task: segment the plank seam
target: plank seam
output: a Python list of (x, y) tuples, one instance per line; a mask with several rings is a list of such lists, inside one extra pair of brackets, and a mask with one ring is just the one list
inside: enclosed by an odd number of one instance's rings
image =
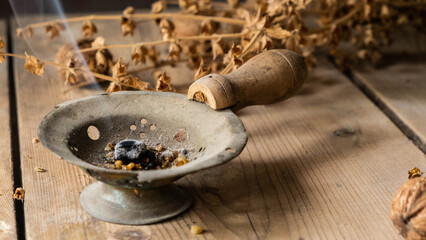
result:
[[(8, 74), (9, 94), (9, 106), (10, 124), (11, 134), (10, 138), (11, 142), (11, 157), (13, 169), (13, 175), (14, 189), (22, 187), (22, 179), (20, 151), (19, 134), (18, 119), (17, 108), (16, 89), (14, 75), (14, 63), (13, 59), (9, 56), (8, 63), (8, 68), (9, 76)], [(17, 237), (18, 240), (25, 240), (25, 225), (24, 206), (22, 201), (14, 200), (15, 214)], [(13, 52), (13, 48), (12, 44), (13, 40), (12, 37), (11, 32), (14, 32), (11, 27), (10, 18), (7, 18), (7, 48), (8, 52)]]
[[(411, 142), (421, 150), (426, 155), (426, 143), (422, 141), (421, 137), (416, 134), (391, 108), (380, 98), (382, 97), (377, 96), (372, 89), (365, 84), (362, 80), (355, 76), (352, 70), (346, 69), (343, 73), (359, 90), (379, 108), (379, 110), (383, 112)], [(333, 57), (329, 56), (330, 61), (337, 67), (338, 67)]]

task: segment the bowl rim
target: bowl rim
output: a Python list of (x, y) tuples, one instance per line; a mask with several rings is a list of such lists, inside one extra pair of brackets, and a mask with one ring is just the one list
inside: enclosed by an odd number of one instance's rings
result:
[[(98, 94), (68, 101), (57, 105), (43, 119), (39, 125), (38, 134), (40, 142), (56, 156), (71, 163), (75, 164), (84, 169), (99, 172), (117, 174), (137, 175), (138, 183), (149, 182), (170, 178), (178, 178), (191, 173), (223, 164), (238, 156), (244, 148), (248, 139), (245, 127), (239, 117), (229, 109), (219, 110), (213, 110), (227, 121), (230, 127), (229, 130), (231, 132), (228, 147), (224, 149), (219, 149), (216, 154), (211, 154), (205, 157), (202, 156), (182, 166), (164, 169), (142, 170), (134, 170), (130, 171), (126, 170), (108, 169), (91, 164), (73, 154), (67, 145), (66, 136), (63, 136), (65, 141), (50, 141), (47, 135), (47, 129), (53, 127), (48, 124), (59, 110), (84, 101), (92, 101), (106, 96), (131, 95), (149, 95), (161, 98), (173, 98), (190, 102), (199, 108), (202, 104), (205, 108), (211, 108), (207, 105), (199, 102), (188, 100), (186, 95), (176, 93), (168, 92), (136, 91), (121, 91), (119, 92)], [(59, 152), (55, 151), (58, 147), (63, 151)]]

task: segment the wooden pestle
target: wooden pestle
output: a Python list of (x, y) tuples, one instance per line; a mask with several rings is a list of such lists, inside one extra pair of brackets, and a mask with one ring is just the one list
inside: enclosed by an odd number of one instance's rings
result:
[(292, 51), (280, 49), (275, 49), (260, 54), (252, 58), (236, 70), (231, 73), (225, 75), (215, 74), (210, 74), (199, 79), (190, 86), (188, 92), (188, 99), (205, 102), (214, 109), (218, 109), (231, 108), (235, 111), (250, 105), (269, 104), (281, 101), (290, 97), (296, 93), (302, 86), (307, 75), (307, 69), (302, 56)]

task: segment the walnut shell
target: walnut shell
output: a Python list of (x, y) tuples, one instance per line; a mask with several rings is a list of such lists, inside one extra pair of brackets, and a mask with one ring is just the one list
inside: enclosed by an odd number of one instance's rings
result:
[(426, 240), (426, 177), (416, 177), (418, 178), (409, 179), (406, 183), (401, 186), (394, 197), (392, 204), (390, 216), (394, 225), (405, 239), (412, 240)]

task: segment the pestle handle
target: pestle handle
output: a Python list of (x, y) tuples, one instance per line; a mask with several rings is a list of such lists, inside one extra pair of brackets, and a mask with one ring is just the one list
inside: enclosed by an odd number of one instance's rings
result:
[(249, 105), (269, 104), (281, 101), (290, 97), (296, 93), (301, 87), (307, 75), (307, 69), (302, 56), (292, 51), (280, 49), (275, 49), (260, 54), (252, 58), (236, 70), (226, 75), (214, 74), (210, 74), (199, 79), (190, 86), (188, 92), (188, 99), (205, 102), (214, 109), (222, 109), (230, 107), (234, 110), (238, 110)]

